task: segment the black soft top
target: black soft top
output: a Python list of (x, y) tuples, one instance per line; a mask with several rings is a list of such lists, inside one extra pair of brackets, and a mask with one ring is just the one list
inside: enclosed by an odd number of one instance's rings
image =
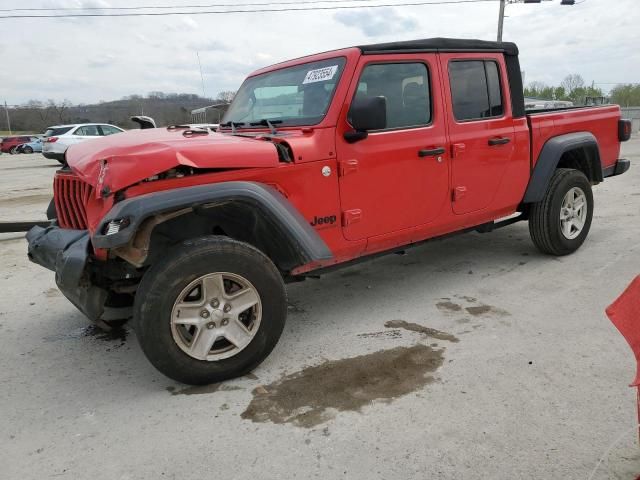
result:
[(424, 52), (500, 52), (510, 56), (518, 56), (518, 49), (515, 43), (509, 42), (499, 42), (469, 39), (438, 38), (383, 43), (358, 46), (363, 54), (386, 53), (397, 52), (395, 53)]

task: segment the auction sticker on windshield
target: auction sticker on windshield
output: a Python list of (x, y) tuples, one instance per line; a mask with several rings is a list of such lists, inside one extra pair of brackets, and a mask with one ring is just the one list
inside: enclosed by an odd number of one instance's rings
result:
[(312, 70), (308, 71), (302, 84), (306, 84), (324, 81), (331, 80), (334, 76), (338, 68), (338, 65), (331, 66)]

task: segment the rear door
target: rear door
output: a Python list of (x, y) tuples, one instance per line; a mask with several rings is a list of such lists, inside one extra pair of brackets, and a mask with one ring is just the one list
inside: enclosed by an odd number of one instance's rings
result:
[(77, 128), (71, 135), (64, 137), (67, 145), (78, 143), (100, 136), (100, 133), (97, 125), (86, 125)]
[(433, 221), (448, 202), (448, 168), (445, 123), (436, 54), (362, 55), (347, 97), (346, 107), (357, 97), (385, 97), (387, 107), (387, 129), (369, 132), (368, 137), (355, 143), (347, 143), (342, 134), (353, 129), (348, 123), (348, 111), (342, 111), (336, 143), (339, 163), (339, 181), (344, 236), (350, 240), (357, 240), (398, 231)]
[(447, 110), (451, 151), (453, 211), (457, 214), (465, 214), (484, 209), (489, 206), (502, 185), (505, 174), (514, 154), (515, 135), (511, 109), (506, 87), (508, 83), (503, 56), (499, 54), (462, 54), (449, 53), (440, 55), (441, 66), (448, 106)]

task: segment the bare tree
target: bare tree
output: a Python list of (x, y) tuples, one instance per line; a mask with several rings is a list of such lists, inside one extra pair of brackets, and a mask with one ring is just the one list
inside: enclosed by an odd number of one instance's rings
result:
[(227, 103), (231, 103), (231, 102), (235, 96), (236, 92), (234, 91), (220, 91), (217, 96), (217, 100), (219, 100)]
[(71, 101), (65, 99), (60, 103), (56, 103), (53, 99), (49, 99), (47, 104), (48, 108), (49, 108), (55, 112), (57, 116), (60, 123), (65, 123), (64, 116), (64, 112), (69, 109), (72, 105)]
[(566, 76), (560, 85), (564, 88), (567, 95), (571, 96), (573, 92), (577, 89), (584, 87), (585, 83), (581, 75), (577, 74), (571, 74)]

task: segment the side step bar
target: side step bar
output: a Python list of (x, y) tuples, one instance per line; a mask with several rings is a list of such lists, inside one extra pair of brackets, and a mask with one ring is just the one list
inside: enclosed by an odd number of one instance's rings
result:
[(506, 226), (511, 225), (520, 221), (528, 220), (528, 215), (524, 213), (520, 213), (519, 215), (507, 218), (507, 219), (495, 222), (496, 221), (480, 225), (474, 230), (480, 233), (488, 233), (492, 231)]

